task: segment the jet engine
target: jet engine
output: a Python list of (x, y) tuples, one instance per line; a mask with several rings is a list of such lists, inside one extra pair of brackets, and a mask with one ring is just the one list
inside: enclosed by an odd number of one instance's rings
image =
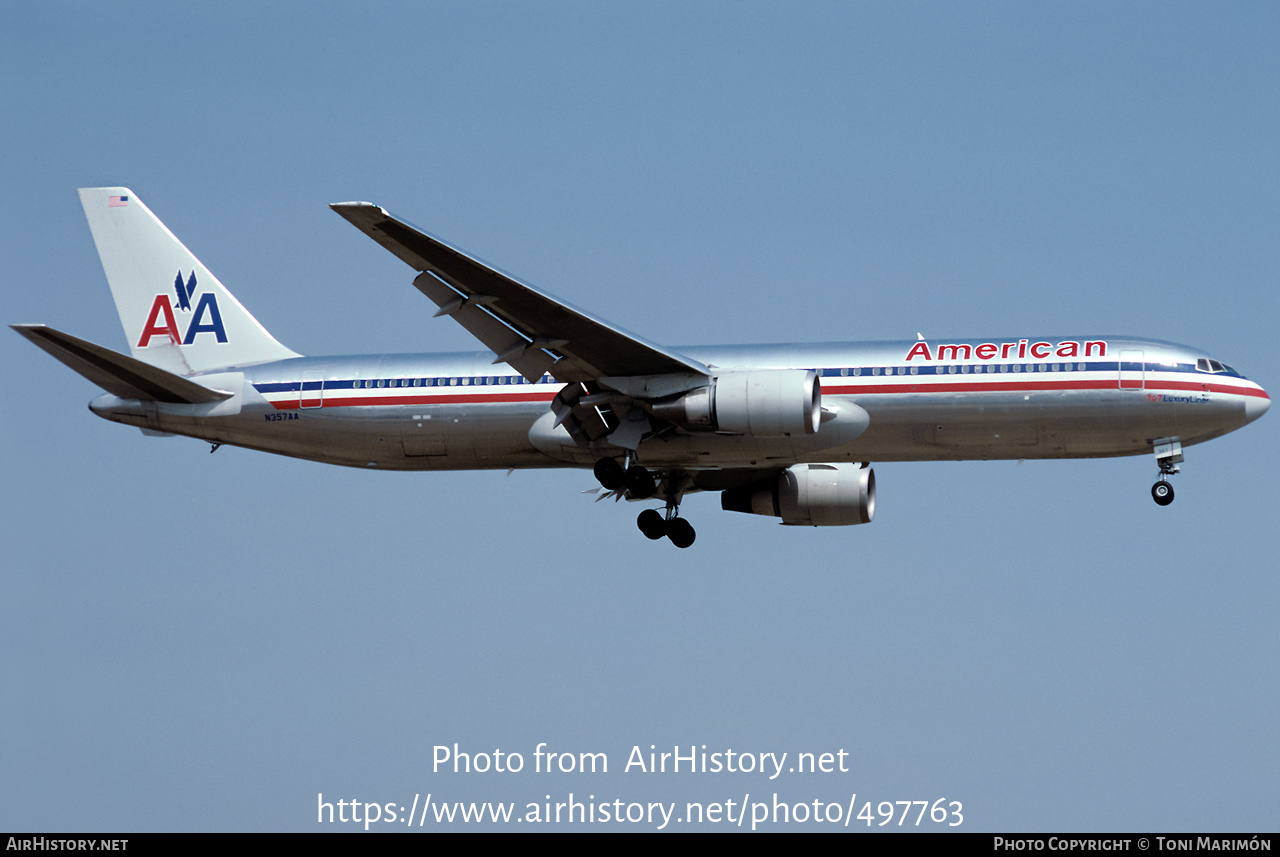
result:
[(722, 492), (722, 508), (726, 510), (779, 517), (784, 524), (812, 526), (842, 526), (868, 523), (873, 519), (875, 503), (875, 481), (873, 469), (847, 463), (829, 464), (802, 464), (789, 467), (770, 480)]
[(815, 370), (763, 370), (721, 373), (715, 377), (711, 384), (651, 405), (654, 415), (690, 430), (719, 431), (755, 437), (775, 437), (817, 433), (822, 416), (820, 383)]

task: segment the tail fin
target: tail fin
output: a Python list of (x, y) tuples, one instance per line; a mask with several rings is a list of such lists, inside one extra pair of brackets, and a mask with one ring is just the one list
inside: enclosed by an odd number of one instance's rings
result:
[(79, 195), (134, 358), (176, 374), (184, 375), (301, 356), (277, 342), (201, 263), (128, 188), (110, 187), (80, 189)]

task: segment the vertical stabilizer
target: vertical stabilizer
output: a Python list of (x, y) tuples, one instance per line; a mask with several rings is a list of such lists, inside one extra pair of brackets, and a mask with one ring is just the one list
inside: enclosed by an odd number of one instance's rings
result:
[(79, 189), (80, 198), (134, 358), (180, 375), (285, 359), (300, 356), (275, 340), (208, 270), (129, 189), (120, 187)]

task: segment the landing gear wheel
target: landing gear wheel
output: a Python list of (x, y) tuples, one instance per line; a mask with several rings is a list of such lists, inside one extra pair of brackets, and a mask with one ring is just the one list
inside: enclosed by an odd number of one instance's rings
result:
[(622, 486), (625, 474), (621, 465), (614, 458), (602, 458), (596, 462), (593, 470), (595, 477), (606, 490), (613, 491)]
[(1166, 506), (1172, 503), (1174, 499), (1174, 491), (1171, 484), (1164, 479), (1155, 483), (1152, 488), (1152, 496), (1156, 503), (1162, 506)]
[(666, 523), (667, 535), (673, 545), (679, 548), (688, 548), (694, 543), (696, 536), (694, 528), (684, 518), (674, 518)]
[(640, 513), (637, 519), (637, 525), (644, 535), (651, 540), (659, 539), (666, 535), (668, 530), (667, 523), (660, 512), (651, 508)]
[(640, 465), (633, 465), (625, 471), (623, 481), (632, 499), (642, 500), (653, 496), (658, 489), (652, 473)]

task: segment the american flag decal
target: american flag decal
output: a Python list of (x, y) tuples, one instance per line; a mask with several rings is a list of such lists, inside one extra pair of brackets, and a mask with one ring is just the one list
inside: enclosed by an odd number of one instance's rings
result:
[(108, 207), (123, 207), (127, 206), (129, 200), (128, 196), (113, 195), (108, 197)]

